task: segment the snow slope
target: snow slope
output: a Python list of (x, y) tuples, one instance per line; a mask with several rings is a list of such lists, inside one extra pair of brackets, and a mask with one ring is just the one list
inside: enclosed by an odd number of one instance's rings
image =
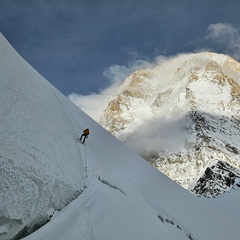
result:
[(84, 187), (85, 181), (84, 161), (82, 153), (78, 146), (77, 140), (79, 136), (81, 129), (65, 107), (60, 101), (65, 98), (22, 59), (1, 35), (0, 40), (0, 99), (1, 103), (0, 112), (0, 127), (1, 131), (0, 138), (1, 145), (0, 152), (0, 214), (1, 218), (0, 223), (0, 236), (12, 236), (26, 225), (30, 227), (35, 224), (48, 219), (49, 213), (53, 209), (60, 209), (77, 197)]
[[(41, 221), (53, 214), (49, 222), (33, 233), (22, 239), (29, 240), (105, 240), (136, 239), (141, 240), (152, 239), (178, 240), (189, 239), (239, 239), (240, 233), (239, 225), (240, 215), (239, 205), (240, 193), (238, 189), (234, 189), (224, 196), (213, 199), (204, 199), (196, 197), (181, 187), (149, 164), (115, 138), (85, 114), (30, 67), (11, 47), (1, 35), (0, 40), (0, 81), (1, 97), (0, 121), (1, 133), (0, 167), (1, 171), (0, 212), (0, 239), (9, 239), (25, 226)], [(85, 145), (79, 144), (78, 139), (81, 130), (87, 126), (90, 130), (90, 135)]]

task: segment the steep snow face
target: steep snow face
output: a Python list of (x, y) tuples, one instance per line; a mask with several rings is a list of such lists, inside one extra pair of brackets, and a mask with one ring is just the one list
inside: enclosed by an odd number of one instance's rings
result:
[(204, 170), (215, 161), (223, 160), (239, 169), (240, 159), (238, 153), (240, 149), (239, 115), (240, 111), (240, 64), (226, 55), (207, 53), (184, 55), (151, 69), (143, 70), (134, 73), (126, 79), (105, 110), (101, 118), (101, 124), (108, 130), (153, 164), (157, 168), (186, 188), (199, 178)]
[(47, 221), (52, 211), (61, 209), (80, 194), (84, 187), (85, 181), (84, 159), (82, 154), (77, 147), (77, 142), (81, 129), (75, 121), (73, 116), (69, 115), (67, 108), (69, 101), (19, 56), (1, 34), (0, 39), (0, 99), (1, 103), (0, 112), (0, 126), (1, 130), (0, 139), (1, 146), (0, 151), (0, 239), (9, 239), (26, 226), (30, 228), (36, 224), (40, 224)]

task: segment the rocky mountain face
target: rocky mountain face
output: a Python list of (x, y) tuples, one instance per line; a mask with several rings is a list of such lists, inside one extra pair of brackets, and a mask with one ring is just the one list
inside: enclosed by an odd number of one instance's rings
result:
[(206, 168), (206, 169), (200, 178), (198, 179), (196, 183), (194, 183), (190, 189), (195, 195), (200, 196), (209, 197), (216, 196), (226, 191), (230, 188), (235, 187), (240, 187), (240, 171), (232, 166), (226, 162), (218, 161), (218, 162)]
[[(126, 79), (112, 98), (101, 117), (100, 123), (109, 131), (136, 151), (154, 166), (184, 187), (198, 195), (215, 197), (220, 193), (225, 191), (234, 184), (237, 186), (240, 166), (240, 159), (239, 155), (240, 147), (240, 63), (225, 55), (206, 52), (195, 54), (183, 55), (167, 61), (151, 69), (142, 70), (135, 72)], [(225, 177), (226, 170), (221, 170), (223, 165), (227, 169), (230, 179)]]

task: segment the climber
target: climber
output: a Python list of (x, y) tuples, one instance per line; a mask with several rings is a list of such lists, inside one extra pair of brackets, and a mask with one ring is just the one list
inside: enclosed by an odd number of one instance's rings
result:
[(88, 128), (84, 130), (82, 135), (81, 136), (79, 140), (81, 141), (82, 137), (84, 137), (82, 143), (83, 145), (87, 136), (88, 138), (89, 133), (89, 129)]

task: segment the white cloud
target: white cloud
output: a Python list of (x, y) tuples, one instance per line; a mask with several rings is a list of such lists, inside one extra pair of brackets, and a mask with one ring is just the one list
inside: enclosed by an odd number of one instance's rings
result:
[[(140, 69), (149, 68), (153, 67), (157, 63), (151, 63), (147, 61), (143, 60), (135, 60), (128, 66), (113, 65), (108, 68), (104, 70), (103, 75), (109, 79), (110, 85), (105, 89), (101, 89), (98, 93), (94, 93), (87, 95), (82, 95), (75, 93), (69, 94), (69, 99), (90, 116), (96, 121), (99, 122), (100, 116), (107, 105), (112, 96), (117, 90), (121, 84), (129, 75), (135, 71)], [(157, 62), (163, 61), (163, 57), (159, 57), (154, 60)]]
[[(134, 60), (127, 66), (113, 65), (108, 68), (104, 70), (103, 75), (109, 79), (109, 86), (104, 89), (100, 89), (98, 93), (93, 93), (88, 95), (84, 95), (73, 93), (69, 95), (69, 99), (74, 103), (81, 109), (90, 116), (96, 121), (99, 122), (100, 117), (103, 111), (107, 106), (112, 97), (117, 91), (119, 87), (126, 78), (132, 73), (140, 69), (152, 68), (156, 66), (161, 65), (162, 69), (161, 73), (157, 74), (156, 79), (152, 79), (159, 81), (159, 74), (161, 75), (162, 83), (164, 86), (169, 78), (169, 74), (172, 74), (172, 70), (173, 64), (177, 65), (176, 61), (173, 61), (168, 64), (162, 64), (173, 59), (177, 56), (168, 56), (170, 57), (162, 56), (158, 56), (151, 61), (143, 60)], [(186, 56), (186, 54), (178, 54), (179, 60), (182, 57)], [(168, 66), (171, 65), (171, 67)]]
[[(90, 95), (86, 95), (86, 96), (73, 93), (69, 95), (69, 99), (92, 118), (96, 121), (98, 122), (100, 114), (101, 114), (104, 109), (107, 105), (108, 101), (108, 95), (111, 96), (111, 93), (108, 93), (108, 90), (104, 91), (100, 92), (102, 93), (96, 94), (94, 93)], [(113, 90), (112, 95), (114, 92)]]
[(240, 48), (240, 33), (239, 29), (234, 28), (231, 24), (225, 23), (218, 23), (209, 25), (207, 30), (208, 32), (206, 39), (209, 39), (214, 41), (224, 46), (226, 50), (226, 53), (230, 55), (234, 58), (238, 60), (240, 60), (240, 52), (239, 54)]
[(107, 105), (111, 97), (117, 90), (120, 84), (118, 81), (112, 83), (109, 87), (103, 90), (101, 90), (98, 94), (94, 93), (87, 95), (81, 95), (74, 93), (73, 93), (69, 95), (69, 99), (74, 103), (82, 110), (86, 113), (96, 121), (99, 122), (99, 118), (103, 111)]
[[(186, 132), (185, 128), (186, 124), (186, 118), (179, 119), (179, 118), (174, 121), (167, 119), (153, 116), (143, 122), (138, 126), (131, 126), (118, 134), (117, 136), (120, 140), (124, 142), (133, 150), (143, 156), (151, 154), (160, 155), (166, 152), (173, 151), (182, 147), (186, 139)], [(156, 150), (161, 151), (161, 153), (156, 151)]]

